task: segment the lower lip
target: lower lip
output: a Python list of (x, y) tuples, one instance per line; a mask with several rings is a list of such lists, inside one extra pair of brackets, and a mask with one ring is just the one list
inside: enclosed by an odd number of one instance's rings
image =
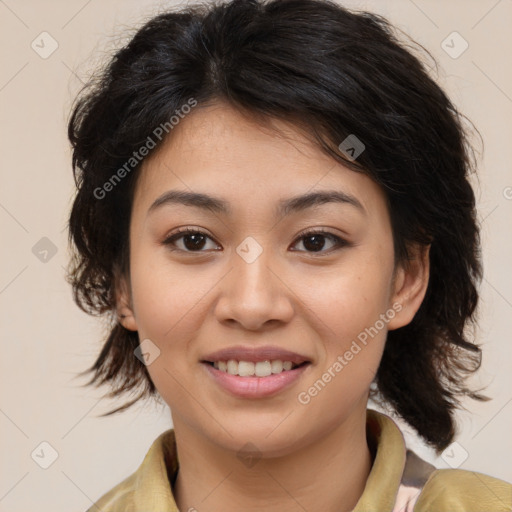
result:
[(303, 373), (310, 365), (306, 364), (291, 370), (284, 371), (278, 374), (273, 374), (266, 377), (243, 377), (229, 374), (219, 370), (207, 363), (202, 363), (203, 365), (216, 382), (224, 389), (235, 396), (243, 398), (260, 398), (269, 397), (278, 393), (289, 387), (300, 378)]

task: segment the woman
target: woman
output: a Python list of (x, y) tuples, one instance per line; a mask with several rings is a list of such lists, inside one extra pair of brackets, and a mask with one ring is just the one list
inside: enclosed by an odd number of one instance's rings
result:
[(457, 110), (418, 60), (398, 42), (386, 20), (370, 13), (354, 13), (325, 0), (236, 1), (199, 6), (155, 16), (117, 53), (90, 90), (84, 92), (74, 108), (69, 127), (78, 192), (70, 216), (70, 236), (76, 250), (69, 275), (78, 305), (92, 314), (112, 315), (112, 328), (92, 369), (91, 383), (112, 385), (111, 396), (135, 391), (135, 398), (111, 412), (121, 411), (142, 397), (160, 394), (172, 411), (173, 426), (154, 442), (139, 469), (94, 504), (102, 512), (199, 510), (418, 511), (510, 510), (512, 485), (487, 475), (461, 470), (437, 470), (406, 449), (401, 433), (389, 417), (366, 408), (370, 396), (388, 404), (440, 453), (455, 439), (454, 412), (462, 397), (486, 398), (466, 386), (465, 378), (479, 367), (480, 351), (463, 330), (473, 320), (481, 271), (474, 195), (469, 182), (470, 152)]

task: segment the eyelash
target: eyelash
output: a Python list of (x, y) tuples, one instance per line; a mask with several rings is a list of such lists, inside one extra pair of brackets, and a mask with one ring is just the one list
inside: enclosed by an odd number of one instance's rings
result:
[[(315, 256), (316, 257), (320, 257), (342, 248), (351, 246), (352, 244), (346, 240), (332, 233), (326, 231), (318, 230), (311, 228), (301, 233), (297, 238), (297, 242), (312, 235), (323, 235), (336, 244), (336, 246), (326, 251), (315, 252), (313, 251), (297, 251), (300, 252), (306, 252)], [(196, 251), (191, 251), (174, 248), (172, 247), (177, 240), (188, 234), (198, 234), (203, 235), (213, 240), (207, 233), (195, 228), (185, 227), (187, 228), (180, 228), (174, 233), (167, 237), (162, 243), (164, 245), (169, 247), (171, 251), (179, 251), (191, 254), (196, 253), (207, 252), (202, 250)]]

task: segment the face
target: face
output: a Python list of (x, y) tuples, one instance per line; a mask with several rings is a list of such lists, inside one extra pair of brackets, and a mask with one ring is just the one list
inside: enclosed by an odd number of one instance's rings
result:
[(130, 273), (119, 299), (125, 327), (137, 331), (149, 354), (148, 370), (157, 390), (171, 408), (175, 429), (188, 430), (224, 449), (237, 450), (250, 440), (265, 456), (283, 455), (323, 437), (364, 414), (370, 385), (378, 368), (388, 330), (408, 324), (421, 303), (429, 275), (425, 265), (409, 272), (394, 265), (392, 232), (384, 194), (377, 184), (365, 175), (350, 170), (326, 156), (292, 125), (276, 121), (277, 133), (221, 103), (195, 109), (176, 126), (165, 144), (145, 161), (135, 190), (130, 229)]

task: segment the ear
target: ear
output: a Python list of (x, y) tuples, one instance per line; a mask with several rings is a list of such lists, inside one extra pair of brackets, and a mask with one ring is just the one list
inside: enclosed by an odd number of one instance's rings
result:
[(116, 281), (116, 307), (118, 319), (122, 326), (129, 330), (134, 331), (138, 330), (133, 308), (131, 296), (131, 288), (126, 276), (117, 274)]
[(390, 300), (390, 304), (396, 312), (396, 316), (388, 322), (388, 330), (393, 330), (405, 326), (411, 322), (422, 303), (425, 296), (429, 281), (430, 263), (429, 255), (430, 249), (430, 245), (425, 245), (415, 244), (409, 247), (410, 255), (410, 259), (397, 267), (393, 281), (392, 296)]

